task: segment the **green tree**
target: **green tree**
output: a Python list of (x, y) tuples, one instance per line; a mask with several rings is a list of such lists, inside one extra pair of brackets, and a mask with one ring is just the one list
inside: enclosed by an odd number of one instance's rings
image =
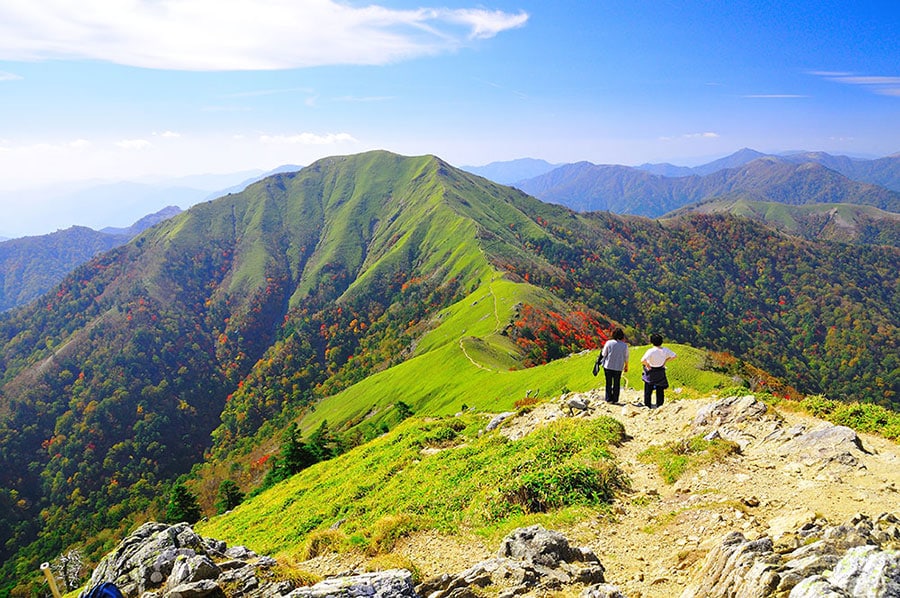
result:
[(166, 510), (166, 518), (167, 522), (172, 523), (186, 522), (192, 524), (198, 521), (201, 517), (201, 512), (197, 496), (192, 492), (183, 484), (177, 483), (172, 487)]
[(224, 513), (239, 505), (244, 499), (245, 493), (241, 492), (237, 484), (231, 480), (223, 480), (220, 484), (218, 490), (215, 505), (218, 514)]

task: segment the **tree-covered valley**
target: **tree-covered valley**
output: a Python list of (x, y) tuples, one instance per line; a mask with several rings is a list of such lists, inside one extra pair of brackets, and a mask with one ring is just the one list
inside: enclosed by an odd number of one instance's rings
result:
[[(237, 193), (198, 205), (79, 267), (47, 295), (0, 318), (0, 549), (7, 592), (41, 563), (77, 543), (91, 556), (107, 548), (136, 523), (163, 515), (172, 481), (192, 471), (194, 488), (212, 488), (234, 478), (246, 493), (262, 482), (285, 431), (328, 434), (334, 452), (368, 440), (398, 422), (396, 404), (420, 413), (448, 413), (460, 407), (448, 400), (464, 382), (441, 368), (443, 355), (462, 356), (486, 370), (520, 372), (596, 346), (613, 324), (623, 326), (631, 343), (644, 344), (654, 331), (671, 341), (727, 355), (760, 373), (738, 381), (784, 394), (815, 394), (896, 409), (900, 403), (900, 283), (897, 247), (803, 240), (733, 215), (689, 214), (663, 220), (598, 213), (579, 214), (456, 169), (434, 156), (408, 158), (381, 152), (323, 159), (298, 172), (271, 176)], [(508, 408), (533, 384), (530, 378), (520, 387), (482, 387), (483, 407)], [(345, 411), (354, 390), (402, 369), (410, 383), (401, 388), (386, 385)], [(202, 507), (212, 509), (212, 492), (201, 493)]]

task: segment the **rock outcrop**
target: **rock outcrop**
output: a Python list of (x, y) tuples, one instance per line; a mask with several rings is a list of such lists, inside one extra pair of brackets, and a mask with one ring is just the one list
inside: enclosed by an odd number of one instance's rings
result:
[(355, 598), (359, 597), (374, 598), (419, 598), (414, 589), (411, 572), (400, 569), (327, 579), (310, 587), (299, 588), (289, 593), (286, 598)]
[(718, 547), (710, 552), (697, 580), (682, 593), (681, 598), (756, 598), (779, 597), (802, 598), (887, 598), (900, 596), (900, 519), (886, 513), (873, 521), (868, 516), (858, 515), (845, 525), (831, 526), (819, 519), (808, 520), (799, 527), (773, 537), (765, 536), (750, 541), (739, 532), (730, 533)]
[(293, 582), (277, 580), (271, 571), (277, 562), (270, 557), (260, 556), (242, 546), (228, 548), (224, 542), (201, 537), (186, 523), (171, 525), (148, 522), (123, 540), (116, 549), (105, 557), (94, 571), (86, 588), (91, 588), (103, 581), (114, 582), (126, 596), (150, 598), (214, 598), (227, 596), (259, 597), (286, 596), (295, 588)]
[(591, 550), (571, 546), (563, 534), (536, 526), (516, 530), (504, 539), (496, 557), (482, 562), (458, 574), (436, 576), (414, 588), (411, 571), (394, 570), (330, 578), (309, 587), (298, 587), (290, 580), (280, 579), (272, 570), (278, 565), (274, 558), (258, 555), (242, 546), (228, 548), (224, 542), (199, 536), (185, 523), (174, 525), (148, 523), (138, 529), (102, 560), (92, 575), (88, 588), (107, 580), (115, 583), (126, 596), (146, 598), (252, 598), (273, 597), (296, 598), (352, 598), (363, 596), (370, 598), (461, 598), (478, 596), (476, 589), (492, 586), (499, 596), (512, 596), (535, 590), (555, 590), (571, 586), (585, 587), (585, 596), (596, 598), (614, 598), (622, 596), (616, 587), (605, 583), (603, 566)]
[(572, 547), (564, 536), (558, 532), (547, 530), (539, 525), (515, 530), (503, 540), (496, 557), (483, 561), (456, 575), (446, 574), (430, 578), (415, 588), (422, 598), (474, 598), (481, 595), (476, 589), (492, 587), (493, 593), (502, 598), (521, 594), (531, 591), (550, 591), (578, 585), (586, 586), (585, 592), (592, 592), (589, 596), (614, 598), (618, 591), (615, 587), (604, 583), (604, 567), (590, 549)]

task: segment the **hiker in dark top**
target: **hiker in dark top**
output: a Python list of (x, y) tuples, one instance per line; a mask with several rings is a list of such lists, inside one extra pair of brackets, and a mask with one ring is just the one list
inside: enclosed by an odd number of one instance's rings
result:
[(615, 328), (612, 334), (612, 338), (605, 343), (601, 352), (601, 364), (603, 368), (605, 377), (605, 396), (606, 402), (616, 404), (619, 400), (622, 371), (628, 372), (628, 357), (629, 353), (628, 346), (624, 341), (624, 331), (620, 328)]
[(669, 349), (661, 346), (663, 341), (662, 336), (654, 333), (651, 337), (652, 347), (646, 351), (641, 360), (643, 371), (642, 378), (645, 384), (644, 389), (644, 405), (649, 408), (655, 408), (651, 403), (653, 391), (656, 390), (656, 408), (662, 406), (664, 399), (664, 389), (668, 387), (665, 364), (676, 357), (675, 353)]

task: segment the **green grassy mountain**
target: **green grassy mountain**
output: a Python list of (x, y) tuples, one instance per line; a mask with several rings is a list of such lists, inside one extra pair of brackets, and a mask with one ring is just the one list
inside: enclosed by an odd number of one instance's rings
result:
[[(0, 318), (0, 501), (4, 580), (24, 576), (74, 541), (95, 555), (139, 519), (162, 516), (168, 483), (193, 467), (204, 506), (222, 479), (236, 479), (249, 491), (266, 475), (267, 460), (292, 421), (306, 434), (335, 431), (349, 444), (361, 443), (402, 420), (400, 404), (422, 415), (454, 413), (465, 405), (484, 412), (508, 409), (527, 394), (549, 395), (591, 387), (590, 355), (562, 358), (595, 347), (613, 321), (624, 325), (632, 342), (641, 343), (655, 330), (676, 342), (726, 352), (788, 380), (803, 392), (825, 392), (836, 398), (896, 404), (899, 371), (897, 249), (806, 242), (736, 217), (695, 215), (663, 221), (603, 214), (578, 214), (455, 169), (433, 156), (407, 158), (380, 151), (321, 160), (300, 171), (271, 176), (239, 192), (199, 205), (80, 267), (49, 294)], [(679, 348), (680, 353), (696, 355), (678, 375), (687, 386), (708, 388), (731, 382), (706, 371), (713, 362), (702, 349)], [(746, 369), (744, 379), (756, 385), (770, 381), (758, 369)]]
[(669, 216), (683, 215), (691, 212), (709, 214), (724, 213), (758, 220), (781, 231), (810, 240), (822, 240), (853, 243), (900, 246), (900, 214), (881, 210), (875, 207), (850, 204), (817, 204), (797, 206), (774, 202), (760, 202), (742, 199), (714, 200), (681, 208)]
[(669, 177), (626, 166), (595, 165), (585, 162), (561, 166), (543, 175), (517, 183), (516, 187), (545, 201), (561, 204), (580, 211), (603, 211), (657, 217), (687, 205), (720, 198), (775, 202), (796, 205), (820, 203), (844, 203), (868, 205), (892, 212), (900, 212), (900, 193), (874, 184), (859, 182), (815, 162), (796, 162), (777, 156), (764, 156), (732, 168), (723, 168), (700, 175)]

